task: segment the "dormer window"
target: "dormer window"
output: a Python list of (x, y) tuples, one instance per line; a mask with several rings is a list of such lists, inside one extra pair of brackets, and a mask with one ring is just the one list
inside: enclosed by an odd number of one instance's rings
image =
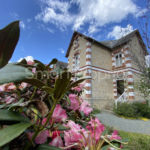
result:
[(122, 66), (122, 54), (121, 53), (117, 53), (115, 56), (115, 66), (117, 67)]

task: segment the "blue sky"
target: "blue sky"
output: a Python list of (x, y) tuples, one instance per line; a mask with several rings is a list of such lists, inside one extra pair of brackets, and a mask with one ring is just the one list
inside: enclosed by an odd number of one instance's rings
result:
[(125, 30), (126, 31), (130, 32), (138, 28), (137, 20), (140, 15), (138, 8), (139, 6), (145, 12), (145, 5), (144, 0), (4, 0), (0, 0), (0, 29), (4, 27), (11, 22), (17, 20), (23, 20), (20, 24), (21, 31), (20, 38), (14, 53), (10, 61), (15, 62), (22, 58), (30, 56), (41, 61), (46, 64), (50, 62), (54, 57), (61, 61), (67, 62), (67, 58), (65, 58), (65, 55), (74, 30), (76, 30), (82, 33), (92, 37), (100, 41), (114, 39), (116, 39), (122, 36), (122, 34), (126, 34)]

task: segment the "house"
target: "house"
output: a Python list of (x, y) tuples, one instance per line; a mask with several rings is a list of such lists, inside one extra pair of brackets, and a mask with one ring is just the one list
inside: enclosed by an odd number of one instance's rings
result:
[(117, 40), (105, 41), (98, 41), (92, 38), (78, 32), (74, 31), (67, 51), (65, 57), (69, 58), (68, 59), (68, 68), (72, 73), (77, 74), (83, 74), (83, 78), (86, 78), (85, 82), (87, 91), (83, 92), (83, 98), (88, 101), (102, 109), (109, 103), (114, 103), (118, 98), (122, 99), (126, 96), (127, 101), (141, 101), (142, 99), (139, 92), (135, 91), (132, 84), (138, 79), (141, 73), (141, 69), (145, 63), (145, 56), (147, 55), (147, 51), (143, 41), (140, 34), (138, 30), (134, 30), (134, 31), (124, 36)]

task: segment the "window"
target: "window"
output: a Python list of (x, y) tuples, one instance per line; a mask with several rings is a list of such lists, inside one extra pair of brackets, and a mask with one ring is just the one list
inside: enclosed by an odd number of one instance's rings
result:
[(116, 67), (121, 66), (122, 66), (122, 54), (121, 53), (117, 53), (115, 56), (115, 65)]
[(75, 56), (75, 71), (79, 70), (79, 54), (78, 54), (76, 55)]

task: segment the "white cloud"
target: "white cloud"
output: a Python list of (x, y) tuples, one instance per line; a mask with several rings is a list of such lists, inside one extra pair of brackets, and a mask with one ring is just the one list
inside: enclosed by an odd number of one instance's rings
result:
[(61, 53), (65, 53), (66, 52), (62, 49), (64, 48), (59, 48), (59, 51), (61, 51)]
[(132, 25), (128, 24), (126, 28), (122, 28), (121, 26), (115, 26), (112, 31), (108, 33), (107, 37), (109, 38), (113, 38), (118, 39), (128, 34), (134, 30)]
[(46, 29), (51, 33), (54, 33), (54, 30), (49, 28)]
[[(119, 22), (126, 18), (127, 14), (131, 14), (136, 17), (137, 17), (137, 13), (139, 15), (137, 7), (135, 3), (133, 3), (133, 0), (91, 0), (93, 1), (87, 0), (75, 0), (69, 1), (49, 0), (38, 0), (41, 1), (43, 5), (44, 4), (41, 8), (41, 12), (35, 16), (35, 20), (40, 20), (46, 23), (51, 23), (56, 25), (59, 29), (63, 30), (67, 29), (67, 26), (71, 25), (73, 30), (78, 30), (82, 29), (84, 24), (88, 23), (90, 24), (89, 31), (89, 33), (94, 33), (98, 31), (97, 28), (106, 24), (114, 22)], [(70, 9), (74, 2), (78, 5), (77, 13), (76, 14), (72, 14), (69, 9)], [(94, 30), (90, 30), (91, 27)]]
[(44, 25), (42, 24), (38, 24), (38, 27), (39, 29), (42, 28), (45, 30), (46, 29)]
[(15, 12), (14, 13), (10, 13), (11, 16), (17, 20), (18, 20), (19, 15)]
[(32, 21), (29, 17), (27, 20), (27, 22), (31, 22)]
[(90, 25), (88, 29), (88, 31), (89, 35), (93, 35), (92, 34), (100, 31), (100, 29), (97, 29), (94, 25)]
[(24, 29), (25, 29), (25, 25), (23, 21), (20, 21), (20, 26)]
[(28, 56), (24, 58), (20, 58), (17, 62), (19, 62), (23, 60), (24, 59), (26, 59), (26, 61), (34, 61), (34, 60), (32, 56)]

